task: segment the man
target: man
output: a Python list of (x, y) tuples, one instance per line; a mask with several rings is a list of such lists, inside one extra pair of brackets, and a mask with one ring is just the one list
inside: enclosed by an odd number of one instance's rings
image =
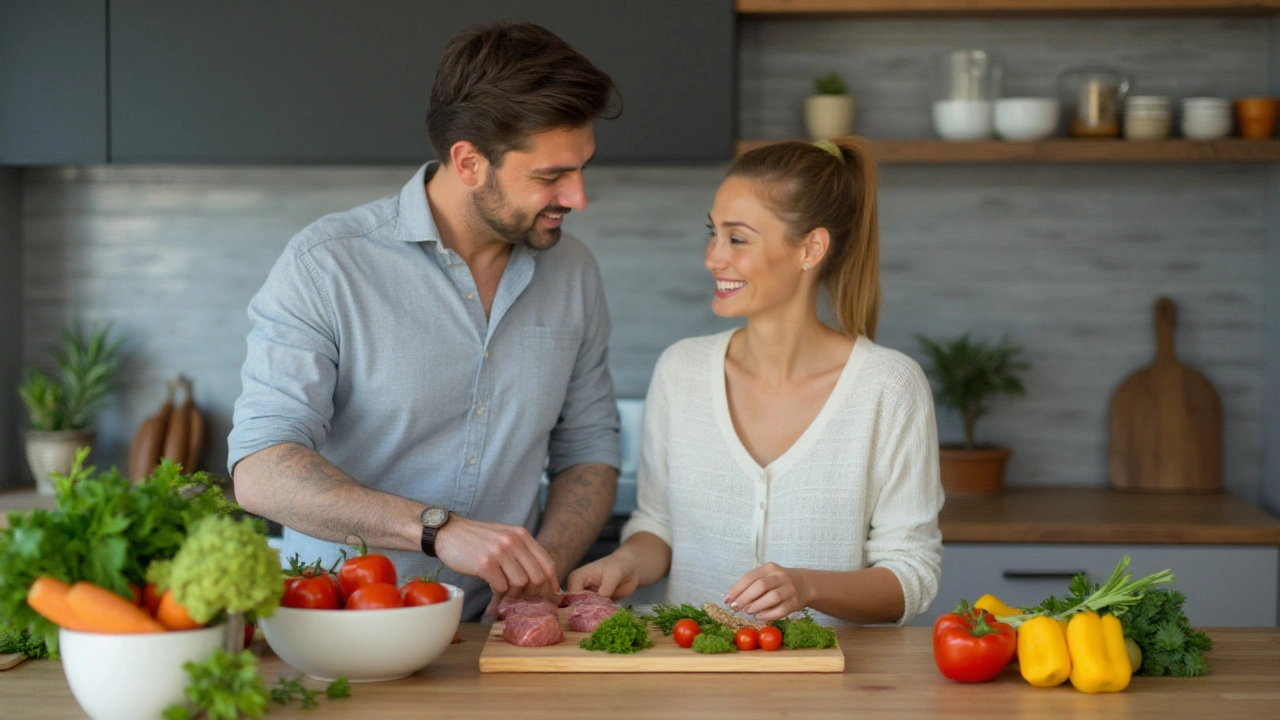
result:
[[(606, 358), (610, 324), (597, 265), (584, 245), (560, 234), (565, 213), (587, 207), (582, 171), (594, 152), (593, 121), (614, 116), (616, 89), (610, 78), (551, 32), (532, 24), (496, 24), (463, 29), (448, 42), (436, 77), (426, 124), (438, 161), (426, 164), (398, 194), (322, 219), (293, 238), (248, 309), (253, 323), (230, 440), (229, 464), (241, 506), (285, 525), (283, 556), (331, 563), (356, 535), (390, 555), (403, 579), (445, 566), (441, 578), (465, 588), (465, 619), (507, 595), (553, 593), (594, 540), (613, 506), (619, 460), (616, 407)], [(552, 478), (542, 523), (538, 523), (538, 484), (544, 467)]]

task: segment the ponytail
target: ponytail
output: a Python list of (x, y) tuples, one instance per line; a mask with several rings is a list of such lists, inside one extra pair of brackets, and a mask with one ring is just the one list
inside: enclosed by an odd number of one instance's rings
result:
[(819, 279), (830, 297), (840, 332), (853, 338), (860, 334), (874, 340), (880, 306), (877, 188), (876, 165), (863, 142), (852, 137), (812, 144), (796, 141), (784, 142), (757, 148), (737, 158), (727, 174), (761, 181), (763, 201), (785, 222), (790, 240), (797, 243), (815, 228), (826, 228), (832, 240), (826, 256), (819, 267)]

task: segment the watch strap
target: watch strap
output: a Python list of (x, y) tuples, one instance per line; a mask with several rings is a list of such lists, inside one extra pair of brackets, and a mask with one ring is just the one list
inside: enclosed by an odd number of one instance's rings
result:
[(428, 527), (424, 526), (422, 531), (421, 544), (422, 551), (429, 557), (437, 557), (435, 549), (435, 543), (440, 527)]

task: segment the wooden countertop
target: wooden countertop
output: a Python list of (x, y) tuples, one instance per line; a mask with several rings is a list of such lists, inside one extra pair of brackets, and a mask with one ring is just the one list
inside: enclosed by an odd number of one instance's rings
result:
[(1209, 495), (1138, 494), (1091, 488), (1008, 488), (1000, 495), (989, 497), (948, 497), (939, 519), (944, 542), (993, 543), (1047, 543), (1230, 544), (1280, 545), (1280, 521), (1236, 496), (1225, 493)]
[[(488, 626), (463, 624), (463, 642), (450, 647), (434, 664), (407, 679), (354, 686), (350, 699), (320, 701), (319, 708), (303, 711), (299, 705), (269, 707), (269, 718), (489, 718), (616, 719), (636, 717), (775, 718), (847, 718), (891, 717), (902, 720), (942, 717), (1003, 718), (1190, 717), (1275, 718), (1280, 699), (1280, 629), (1209, 629), (1216, 648), (1208, 655), (1210, 675), (1195, 679), (1135, 678), (1126, 692), (1091, 696), (1067, 686), (1038, 690), (1022, 680), (1013, 666), (992, 684), (964, 685), (945, 680), (934, 667), (928, 628), (852, 628), (839, 631), (848, 662), (843, 674), (523, 674), (478, 673), (478, 658)], [(47, 720), (85, 717), (71, 695), (58, 662), (30, 661), (0, 675), (0, 704), (6, 717)], [(270, 684), (281, 674), (294, 675), (259, 639), (253, 649), (264, 656), (261, 667)]]
[[(1185, 495), (1120, 493), (1105, 488), (1010, 488), (993, 497), (949, 496), (939, 518), (944, 542), (983, 543), (1075, 543), (1280, 545), (1280, 520), (1231, 494)], [(54, 507), (53, 498), (28, 489), (0, 492), (0, 529), (7, 525), (4, 517), (8, 511)]]

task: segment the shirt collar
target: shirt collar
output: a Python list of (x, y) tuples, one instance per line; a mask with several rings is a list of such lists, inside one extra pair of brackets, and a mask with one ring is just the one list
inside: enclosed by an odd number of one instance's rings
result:
[(396, 240), (407, 242), (433, 242), (442, 247), (440, 234), (430, 209), (426, 194), (426, 183), (439, 167), (439, 161), (431, 161), (422, 166), (400, 191), (399, 206), (395, 235)]

